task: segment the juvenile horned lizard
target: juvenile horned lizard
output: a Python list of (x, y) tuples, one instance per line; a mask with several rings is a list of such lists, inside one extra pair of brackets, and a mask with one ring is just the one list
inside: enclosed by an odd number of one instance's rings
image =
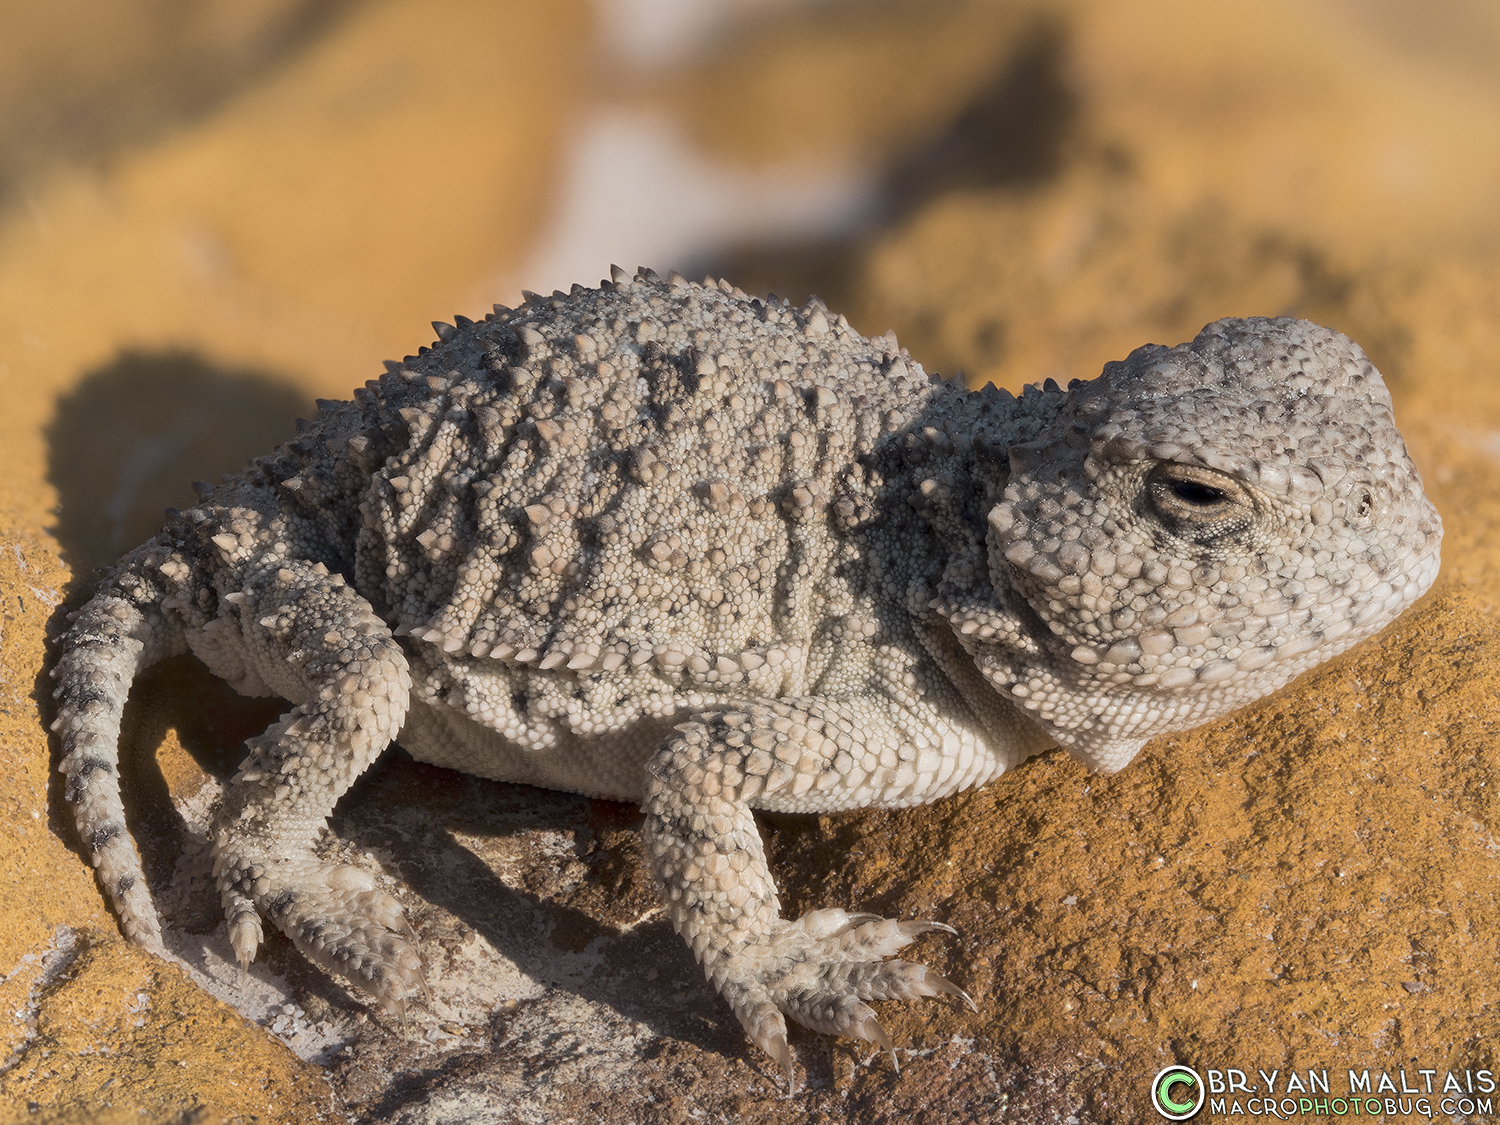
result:
[(941, 922), (890, 920), (828, 908), (784, 920), (752, 810), (806, 812), (919, 805), (986, 782), (1054, 744), (1105, 773), (1122, 769), (1150, 737), (1196, 725), (1258, 698), (1384, 626), (1434, 581), (1441, 528), (1394, 426), (1388, 392), (1360, 348), (1338, 333), (1294, 319), (1222, 320), (1180, 347), (1144, 346), (1094, 379), (1011, 394), (930, 379), (891, 336), (867, 340), (821, 306), (754, 300), (728, 284), (614, 272), (614, 281), (437, 328), (440, 339), (341, 402), (326, 402), (298, 437), (204, 497), (121, 561), (73, 621), (54, 672), (67, 800), (129, 939), (160, 951), (160, 928), (122, 812), (115, 745), (131, 679), (152, 662), (189, 651), (242, 694), (282, 696), (294, 706), (248, 748), (214, 828), (215, 870), (235, 954), (248, 964), (270, 918), (307, 957), (399, 1008), (424, 987), (416, 937), (396, 902), (356, 869), (320, 863), (312, 848), (338, 798), (393, 739), (418, 759), (479, 775), (643, 804), (645, 852), (675, 926), (753, 1040), (792, 1073), (785, 1019), (891, 1046), (866, 1001), (964, 993), (924, 966), (887, 958)]

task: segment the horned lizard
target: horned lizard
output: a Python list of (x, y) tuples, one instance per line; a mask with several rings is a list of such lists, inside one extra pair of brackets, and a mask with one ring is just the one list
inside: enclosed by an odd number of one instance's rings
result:
[(294, 706), (248, 748), (214, 828), (215, 871), (235, 955), (248, 964), (270, 919), (309, 958), (398, 1008), (424, 988), (417, 938), (396, 902), (356, 868), (322, 864), (312, 848), (338, 798), (393, 739), (418, 759), (493, 778), (642, 803), (645, 852), (676, 928), (754, 1041), (792, 1073), (785, 1020), (891, 1047), (868, 1001), (965, 994), (925, 966), (887, 958), (941, 922), (889, 920), (830, 907), (785, 920), (752, 812), (909, 807), (981, 785), (1054, 744), (1105, 773), (1122, 769), (1150, 737), (1194, 726), (1258, 698), (1384, 626), (1434, 581), (1441, 528), (1395, 428), (1387, 390), (1360, 348), (1340, 334), (1297, 319), (1222, 320), (1180, 347), (1144, 346), (1091, 382), (975, 392), (927, 375), (891, 335), (867, 340), (815, 300), (800, 309), (716, 283), (613, 271), (613, 281), (436, 328), (439, 340), (300, 426), (300, 435), (206, 495), (119, 563), (70, 626), (54, 673), (67, 800), (128, 938), (160, 951), (161, 931), (120, 804), (116, 740), (131, 678), (161, 658), (189, 651), (242, 694), (282, 696)]

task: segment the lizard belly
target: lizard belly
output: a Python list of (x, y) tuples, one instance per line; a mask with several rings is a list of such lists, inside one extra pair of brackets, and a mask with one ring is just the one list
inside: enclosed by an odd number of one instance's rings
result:
[(438, 707), (413, 699), (404, 725), (396, 741), (416, 760), (495, 780), (521, 783), (613, 800), (639, 802), (644, 792), (644, 765), (670, 733), (673, 724), (644, 719), (635, 724), (603, 735), (579, 736), (560, 724), (555, 737), (547, 747), (530, 751), (452, 708)]

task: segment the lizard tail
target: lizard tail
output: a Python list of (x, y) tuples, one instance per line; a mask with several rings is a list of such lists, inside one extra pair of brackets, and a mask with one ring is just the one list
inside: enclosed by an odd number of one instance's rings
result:
[(161, 586), (152, 581), (144, 550), (127, 557), (97, 594), (78, 612), (63, 639), (60, 658), (53, 671), (58, 712), (51, 729), (59, 734), (63, 753), (59, 768), (66, 776), (65, 799), (73, 805), (79, 834), (95, 866), (100, 884), (112, 902), (128, 939), (153, 951), (163, 953), (160, 924), (148, 890), (140, 857), (126, 826), (120, 788), (118, 742), (122, 713), (133, 679), (143, 668), (186, 649), (181, 630), (163, 611)]

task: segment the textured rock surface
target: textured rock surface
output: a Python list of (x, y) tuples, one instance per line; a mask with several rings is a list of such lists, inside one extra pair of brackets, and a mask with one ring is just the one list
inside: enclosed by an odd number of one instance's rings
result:
[[(942, 807), (765, 826), (789, 912), (840, 898), (881, 912), (944, 913), (964, 927), (963, 946), (934, 945), (930, 963), (976, 991), (982, 1016), (924, 1008), (888, 1018), (904, 1074), (854, 1045), (792, 1035), (813, 1086), (800, 1104), (809, 1120), (1147, 1120), (1142, 1084), (1166, 1060), (1338, 1066), (1493, 1062), (1492, 934), (1500, 932), (1493, 813), (1494, 618), (1500, 514), (1494, 435), (1500, 427), (1500, 273), (1490, 252), (1494, 91), (1464, 60), (1486, 52), (1488, 5), (1451, 4), (1391, 33), (1392, 5), (1345, 22), (1338, 7), (1267, 3), (1228, 12), (1201, 5), (1066, 5), (1050, 54), (994, 40), (995, 89), (1067, 93), (1074, 108), (1050, 121), (1044, 160), (943, 179), (962, 195), (922, 194), (861, 248), (793, 247), (722, 268), (747, 288), (820, 293), (868, 333), (893, 327), (928, 367), (1007, 383), (1089, 374), (1142, 339), (1183, 340), (1215, 316), (1296, 312), (1364, 342), (1390, 383), (1408, 443), (1445, 521), (1445, 573), (1438, 590), (1394, 630), (1241, 717), (1148, 746), (1131, 769), (1106, 782), (1050, 755), (996, 786)], [(14, 389), (0, 418), (4, 692), (6, 922), (0, 929), (12, 1055), (0, 1102), (34, 1120), (96, 1120), (103, 1097), (168, 1122), (192, 1106), (299, 1121), (327, 1107), (326, 1094), (204, 1080), (188, 1102), (125, 1063), (150, 1057), (154, 1039), (102, 1020), (90, 1039), (65, 1038), (73, 1087), (46, 1085), (58, 1048), (28, 1032), (48, 1019), (53, 926), (82, 924), (103, 943), (116, 931), (68, 832), (39, 719), (46, 620), (69, 580), (46, 529), (57, 528), (76, 576), (113, 556), (86, 553), (66, 519), (86, 486), (130, 478), (104, 440), (54, 425), (54, 396), (111, 389), (126, 350), (143, 361), (193, 348), (209, 368), (270, 371), (242, 383), (283, 420), (282, 394), (340, 395), (430, 319), (488, 303), (477, 291), (494, 258), (472, 234), (475, 207), (523, 226), (529, 205), (487, 193), (540, 182), (566, 64), (516, 22), (539, 8), (495, 9), (522, 49), (499, 70), (452, 61), (482, 34), (446, 40), (433, 56), (461, 95), (493, 78), (533, 110), (472, 115), (421, 77), (419, 44), (437, 17), (431, 3), (371, 7), (396, 33), (351, 37), (159, 144), (117, 157), (108, 174), (59, 175), (6, 212), (0, 238), (0, 376)], [(222, 989), (254, 1022), (219, 1024), (205, 992), (137, 1005), (156, 964), (130, 948), (80, 961), (80, 978), (148, 1028), (195, 1012), (266, 1078), (304, 1068), (291, 1051), (257, 1054), (274, 1025), (360, 1115), (407, 1120), (785, 1120), (772, 1080), (653, 908), (628, 809), (470, 781), (458, 790), (400, 757), (382, 764), (333, 821), (345, 857), (417, 889), (418, 920), (480, 978), (431, 982), (447, 1008), (407, 1036), (274, 941), (242, 991), (229, 964)], [(131, 714), (127, 803), (154, 853), (176, 855), (206, 792), (233, 772), (237, 743), (276, 712), (220, 693), (202, 672), (174, 664), (144, 684)], [(935, 142), (972, 170), (972, 124), (997, 121), (977, 82), (924, 122), (893, 115), (851, 126), (898, 156)], [(169, 418), (196, 392), (231, 409), (200, 423), (230, 433), (256, 411), (172, 360), (150, 394)], [(391, 153), (461, 151), (501, 144), (503, 183), (457, 170), (422, 177)], [(1154, 862), (1166, 844), (1192, 845), (1198, 898), (1244, 924), (1216, 931)], [(140, 539), (192, 493), (128, 489), (103, 487)], [(135, 441), (167, 458), (146, 480), (214, 479), (237, 464), (198, 460), (148, 428)], [(930, 18), (843, 75), (895, 88), (914, 34), (958, 26)], [(172, 921), (214, 948), (212, 893), (189, 864)], [(812, 112), (798, 95), (744, 101), (761, 132), (794, 139)], [(329, 233), (404, 238), (401, 271), (327, 249)], [(754, 44), (806, 53), (799, 22)], [(623, 990), (645, 960), (659, 966), (657, 980)], [(1081, 800), (1100, 820), (1067, 837)], [(266, 192), (263, 170), (289, 153), (287, 169)], [(1316, 878), (1338, 861), (1357, 883)], [(850, 97), (852, 115), (884, 103)]]

